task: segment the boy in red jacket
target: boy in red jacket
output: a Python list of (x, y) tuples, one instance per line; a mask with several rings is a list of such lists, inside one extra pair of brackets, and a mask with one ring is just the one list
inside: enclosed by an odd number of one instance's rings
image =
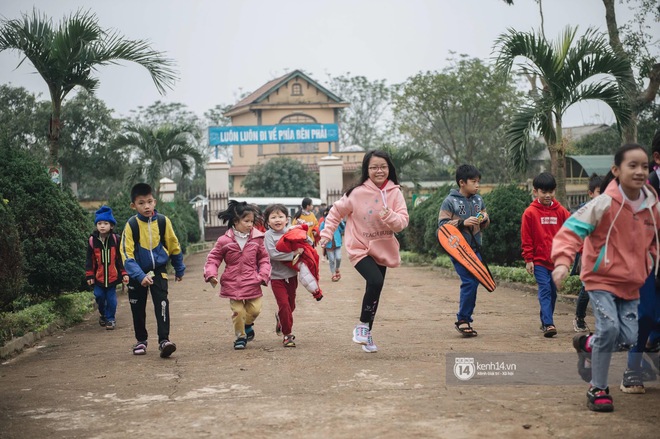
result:
[(540, 307), (541, 330), (546, 338), (554, 337), (557, 333), (553, 318), (557, 293), (556, 286), (551, 278), (554, 267), (551, 257), (553, 239), (570, 214), (554, 197), (556, 188), (556, 181), (550, 173), (545, 172), (538, 175), (533, 181), (533, 194), (535, 199), (525, 211), (522, 217), (521, 233), (522, 255), (526, 264), (526, 271), (535, 276), (538, 286), (538, 296)]

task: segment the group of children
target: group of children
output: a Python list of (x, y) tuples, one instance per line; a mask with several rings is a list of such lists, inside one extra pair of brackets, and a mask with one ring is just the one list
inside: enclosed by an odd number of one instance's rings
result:
[[(627, 393), (643, 393), (644, 351), (658, 347), (660, 337), (658, 323), (660, 301), (656, 282), (660, 257), (660, 210), (657, 193), (646, 186), (650, 168), (644, 147), (632, 143), (618, 149), (610, 174), (601, 182), (591, 178), (589, 189), (590, 202), (582, 205), (571, 215), (555, 198), (556, 181), (550, 173), (540, 173), (533, 181), (533, 200), (521, 219), (522, 254), (527, 271), (537, 280), (541, 327), (544, 337), (551, 338), (558, 334), (553, 318), (558, 291), (578, 256), (582, 286), (576, 311), (575, 331), (589, 331), (584, 319), (589, 298), (594, 308), (595, 334), (577, 334), (572, 342), (578, 354), (578, 372), (589, 383), (587, 406), (594, 411), (613, 411), (607, 378), (612, 351), (632, 349), (620, 389)], [(292, 331), (297, 289), (299, 281), (318, 301), (323, 298), (319, 285), (319, 258), (314, 246), (318, 243), (326, 250), (333, 282), (339, 280), (342, 240), (352, 265), (366, 281), (360, 317), (353, 331), (353, 340), (369, 353), (378, 351), (371, 333), (387, 269), (400, 265), (399, 245), (395, 235), (408, 225), (408, 211), (389, 154), (376, 150), (365, 154), (360, 182), (324, 212), (320, 226), (311, 212), (311, 200), (305, 199), (295, 221), (290, 222), (287, 206), (272, 204), (262, 214), (256, 206), (232, 200), (219, 217), (230, 226), (209, 253), (204, 270), (204, 281), (220, 286), (220, 297), (229, 298), (235, 335), (234, 349), (244, 349), (255, 336), (253, 325), (261, 310), (262, 286), (270, 285), (277, 303), (276, 332), (283, 337), (283, 347), (296, 347)], [(147, 291), (151, 291), (156, 316), (161, 357), (169, 357), (177, 348), (169, 339), (169, 309), (165, 264), (171, 259), (177, 281), (185, 274), (180, 247), (169, 220), (155, 211), (156, 202), (148, 185), (139, 183), (131, 190), (131, 206), (138, 211), (126, 224), (120, 243), (111, 226), (117, 223), (106, 205), (97, 211), (96, 230), (90, 238), (87, 269), (88, 284), (93, 284), (102, 326), (113, 330), (116, 305), (115, 284), (127, 282), (136, 339), (133, 354), (146, 354), (145, 312)], [(491, 223), (482, 197), (478, 194), (481, 176), (473, 165), (461, 165), (456, 172), (457, 189), (452, 190), (440, 207), (438, 226), (448, 223), (457, 227), (481, 260), (482, 231)], [(479, 281), (455, 259), (451, 259), (461, 280), (456, 328), (464, 337), (478, 336), (472, 325)], [(653, 157), (660, 165), (660, 131), (653, 140)], [(658, 174), (654, 171), (651, 180), (659, 191)], [(226, 268), (218, 280), (218, 269), (223, 261)], [(254, 226), (262, 221), (264, 228)]]

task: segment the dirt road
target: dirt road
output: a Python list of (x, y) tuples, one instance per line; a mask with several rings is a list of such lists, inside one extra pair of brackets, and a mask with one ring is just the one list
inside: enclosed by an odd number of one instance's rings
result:
[[(610, 384), (615, 403), (615, 413), (595, 414), (585, 407), (586, 384), (576, 380), (552, 385), (543, 384), (551, 373), (533, 371), (540, 385), (525, 380), (482, 385), (476, 380), (459, 382), (446, 371), (447, 354), (464, 357), (497, 353), (513, 359), (508, 353), (532, 353), (535, 358), (557, 359), (560, 365), (552, 369), (576, 378), (574, 353), (571, 346), (573, 305), (558, 303), (556, 315), (559, 336), (545, 340), (538, 328), (538, 302), (533, 294), (503, 287), (490, 294), (480, 288), (474, 325), (480, 336), (464, 340), (454, 329), (459, 281), (429, 267), (405, 267), (389, 270), (373, 334), (380, 351), (369, 355), (351, 341), (351, 332), (358, 316), (364, 282), (344, 258), (343, 279), (337, 283), (324, 282), (325, 299), (317, 303), (300, 287), (294, 326), (298, 347), (285, 349), (274, 332), (275, 300), (266, 288), (263, 310), (255, 326), (256, 338), (245, 351), (234, 351), (229, 306), (200, 278), (205, 256), (199, 253), (187, 259), (188, 272), (182, 283), (170, 284), (172, 339), (179, 347), (171, 359), (160, 359), (153, 339), (146, 356), (133, 356), (130, 349), (134, 342), (127, 296), (120, 296), (117, 330), (107, 331), (98, 326), (95, 314), (82, 324), (41, 340), (37, 346), (0, 366), (0, 438), (254, 437), (385, 438), (416, 437), (498, 437), (519, 438), (625, 436), (631, 438), (656, 437), (660, 423), (660, 387), (657, 382), (647, 383), (646, 395), (624, 395), (619, 391), (620, 369), (610, 373)], [(149, 301), (147, 318), (149, 331), (155, 338), (155, 324)], [(321, 267), (326, 280), (328, 270), (326, 262)], [(522, 375), (525, 363), (516, 367)]]

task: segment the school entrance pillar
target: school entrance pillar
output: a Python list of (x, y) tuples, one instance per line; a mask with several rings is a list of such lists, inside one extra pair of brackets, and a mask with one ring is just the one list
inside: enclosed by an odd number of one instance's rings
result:
[(229, 193), (229, 171), (230, 165), (225, 161), (215, 159), (211, 159), (205, 167), (206, 175), (206, 189), (207, 195), (213, 193)]
[(172, 180), (165, 177), (159, 180), (159, 197), (161, 201), (166, 202), (170, 202), (174, 201), (174, 197), (177, 190), (177, 184)]
[(336, 156), (327, 156), (320, 159), (318, 163), (319, 171), (320, 197), (323, 203), (329, 204), (335, 200), (330, 200), (330, 203), (328, 201), (328, 193), (334, 194), (337, 193), (341, 193), (343, 186), (343, 164), (342, 159)]

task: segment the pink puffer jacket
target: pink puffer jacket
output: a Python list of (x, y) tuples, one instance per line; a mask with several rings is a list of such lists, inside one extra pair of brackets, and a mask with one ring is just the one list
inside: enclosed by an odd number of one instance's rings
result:
[(264, 233), (254, 228), (242, 251), (234, 236), (232, 227), (225, 234), (218, 239), (213, 249), (209, 252), (204, 269), (204, 279), (207, 280), (212, 277), (217, 277), (220, 264), (225, 261), (225, 269), (220, 278), (220, 296), (236, 300), (244, 300), (262, 297), (261, 285), (265, 285), (269, 282), (271, 268), (270, 259), (264, 245)]

